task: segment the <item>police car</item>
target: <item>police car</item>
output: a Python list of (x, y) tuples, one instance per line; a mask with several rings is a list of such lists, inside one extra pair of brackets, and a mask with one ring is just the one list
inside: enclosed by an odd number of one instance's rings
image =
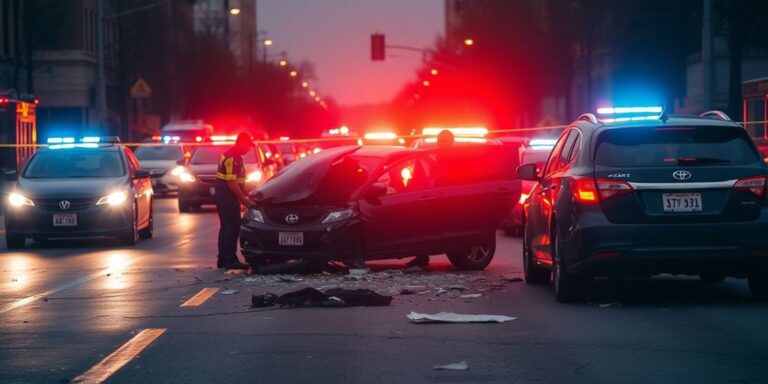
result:
[(139, 163), (129, 148), (119, 144), (117, 137), (87, 137), (77, 141), (73, 138), (50, 138), (48, 146), (37, 151), (18, 176), (15, 172), (6, 173), (5, 180), (16, 181), (6, 198), (5, 227), (6, 244), (10, 250), (24, 247), (28, 238), (38, 241), (45, 241), (52, 238), (114, 236), (124, 245), (134, 245), (140, 238), (147, 239), (153, 236), (153, 193), (149, 172), (140, 169)]
[(751, 294), (757, 298), (768, 299), (768, 203), (765, 199), (768, 170), (757, 148), (744, 128), (719, 111), (711, 111), (698, 116), (665, 115), (660, 107), (612, 107), (598, 109), (598, 115), (584, 114), (564, 131), (551, 153), (544, 169), (538, 174), (536, 164), (526, 164), (517, 169), (521, 179), (537, 181), (524, 205), (523, 263), (526, 282), (533, 284), (548, 283), (552, 275), (557, 300), (564, 302), (580, 299), (594, 276), (649, 276), (662, 273), (699, 275), (705, 282), (720, 282), (727, 276), (747, 279)]

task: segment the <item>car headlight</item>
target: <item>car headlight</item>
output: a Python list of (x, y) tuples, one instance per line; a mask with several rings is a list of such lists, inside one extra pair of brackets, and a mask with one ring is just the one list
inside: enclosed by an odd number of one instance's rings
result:
[(196, 180), (194, 176), (188, 172), (186, 171), (182, 171), (179, 175), (180, 180), (181, 182), (190, 183), (195, 181)]
[(345, 209), (347, 210), (333, 212), (329, 213), (327, 217), (323, 220), (322, 224), (330, 223), (347, 219), (353, 217), (355, 214), (354, 210), (350, 209)]
[(247, 175), (246, 182), (252, 182), (259, 181), (262, 179), (263, 175), (261, 171), (255, 171), (253, 172), (252, 172)]
[(34, 206), (34, 202), (20, 194), (16, 193), (11, 193), (8, 197), (8, 201), (11, 206), (15, 207), (30, 206)]
[(173, 176), (178, 176), (182, 174), (182, 173), (186, 171), (186, 168), (182, 166), (178, 166), (174, 168), (173, 168), (170, 173)]
[(248, 209), (246, 213), (246, 218), (250, 220), (262, 223), (264, 223), (264, 219), (263, 215), (261, 211), (257, 209)]
[(106, 204), (114, 206), (123, 204), (127, 199), (129, 195), (125, 192), (115, 192), (105, 196), (101, 198), (97, 201), (97, 205), (101, 205)]

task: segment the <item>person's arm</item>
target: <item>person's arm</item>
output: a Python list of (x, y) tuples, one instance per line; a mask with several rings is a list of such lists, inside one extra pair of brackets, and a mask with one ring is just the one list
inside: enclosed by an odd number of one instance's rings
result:
[(246, 207), (250, 207), (253, 203), (247, 195), (243, 191), (239, 184), (234, 180), (228, 180), (227, 183), (228, 188), (235, 194), (240, 202)]

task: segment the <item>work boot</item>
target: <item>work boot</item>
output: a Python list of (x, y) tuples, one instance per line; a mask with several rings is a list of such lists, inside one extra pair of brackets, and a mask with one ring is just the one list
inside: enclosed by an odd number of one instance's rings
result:
[(235, 260), (225, 264), (224, 268), (228, 270), (247, 270), (251, 267), (248, 264), (242, 263), (239, 261)]
[(225, 263), (224, 259), (220, 258), (217, 258), (217, 264), (216, 264), (218, 269), (223, 269), (225, 265)]

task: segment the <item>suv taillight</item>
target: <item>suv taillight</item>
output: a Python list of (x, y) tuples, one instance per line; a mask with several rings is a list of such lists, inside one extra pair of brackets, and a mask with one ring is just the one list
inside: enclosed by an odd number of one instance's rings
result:
[(571, 188), (574, 198), (581, 203), (598, 203), (598, 197), (601, 202), (612, 198), (633, 192), (633, 189), (627, 182), (603, 179), (581, 178), (573, 178), (571, 181)]
[(765, 197), (766, 183), (766, 176), (764, 175), (762, 176), (758, 176), (741, 179), (736, 182), (733, 188), (735, 190), (751, 193), (761, 198)]

